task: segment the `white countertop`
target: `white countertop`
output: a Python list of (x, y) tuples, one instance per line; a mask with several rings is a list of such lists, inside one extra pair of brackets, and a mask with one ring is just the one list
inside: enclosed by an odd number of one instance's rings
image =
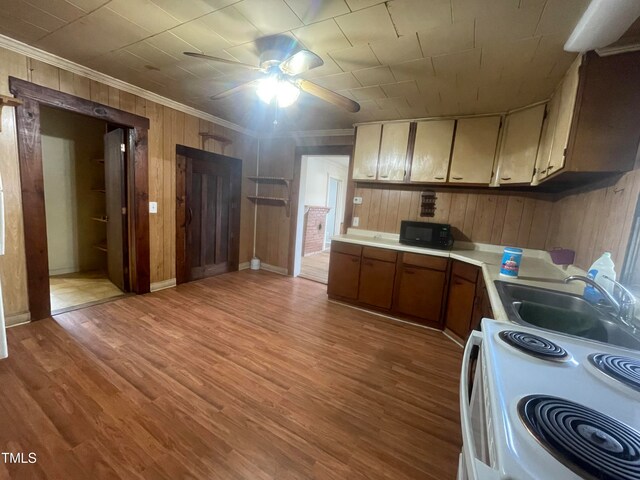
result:
[(578, 274), (585, 275), (584, 271), (572, 266), (566, 268), (553, 264), (548, 253), (541, 250), (524, 249), (518, 278), (513, 279), (499, 275), (500, 265), (504, 246), (456, 242), (451, 250), (443, 250), (411, 246), (399, 243), (399, 235), (350, 228), (346, 234), (332, 237), (333, 240), (373, 247), (385, 248), (401, 251), (450, 258), (481, 267), (495, 319), (502, 321), (509, 321), (493, 281), (498, 280), (579, 294), (583, 291), (584, 285), (578, 281), (568, 284), (563, 283), (563, 279), (570, 275)]

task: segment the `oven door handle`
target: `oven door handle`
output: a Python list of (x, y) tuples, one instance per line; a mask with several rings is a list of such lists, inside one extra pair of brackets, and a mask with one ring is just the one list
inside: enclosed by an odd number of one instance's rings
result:
[(467, 475), (470, 480), (499, 478), (498, 473), (478, 459), (476, 452), (471, 418), (470, 397), (470, 387), (469, 383), (472, 351), (475, 346), (481, 347), (482, 341), (482, 333), (475, 330), (473, 330), (465, 346), (462, 363), (459, 395), (460, 399), (461, 424), (463, 441), (463, 454), (467, 471)]

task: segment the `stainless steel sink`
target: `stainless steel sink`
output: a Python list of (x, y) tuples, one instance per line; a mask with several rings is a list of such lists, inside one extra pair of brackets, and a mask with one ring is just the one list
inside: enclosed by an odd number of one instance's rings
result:
[(605, 307), (595, 307), (580, 296), (536, 287), (520, 285), (496, 280), (495, 284), (508, 317), (512, 322), (523, 325), (541, 328), (612, 344), (635, 350), (640, 350), (640, 339), (635, 336)]

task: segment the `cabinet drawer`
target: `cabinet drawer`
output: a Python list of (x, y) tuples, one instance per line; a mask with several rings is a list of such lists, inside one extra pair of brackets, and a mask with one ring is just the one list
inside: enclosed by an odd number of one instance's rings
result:
[(335, 241), (331, 241), (331, 251), (333, 252), (342, 253), (350, 255), (360, 256), (362, 252), (362, 246), (355, 244), (343, 242)]
[(464, 262), (455, 261), (453, 264), (452, 273), (453, 274), (468, 280), (471, 282), (475, 283), (477, 280), (479, 269), (478, 267), (464, 263)]
[(402, 253), (403, 257), (402, 260), (403, 264), (433, 269), (435, 270), (444, 271), (446, 270), (448, 261), (447, 258), (418, 254), (410, 253)]
[(363, 247), (362, 254), (363, 257), (366, 258), (388, 262), (391, 262), (395, 263), (397, 259), (397, 252), (392, 250), (372, 247)]

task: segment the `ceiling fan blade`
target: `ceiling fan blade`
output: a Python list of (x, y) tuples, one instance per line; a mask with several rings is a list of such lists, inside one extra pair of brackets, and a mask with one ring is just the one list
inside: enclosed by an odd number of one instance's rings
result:
[(280, 68), (283, 73), (290, 75), (297, 75), (317, 67), (322, 66), (324, 62), (321, 57), (308, 50), (301, 50), (286, 59), (280, 64)]
[(360, 105), (356, 102), (344, 96), (327, 89), (307, 80), (302, 79), (298, 79), (294, 82), (301, 90), (309, 94), (317, 97), (327, 102), (342, 108), (350, 112), (358, 112), (360, 109)]
[(222, 58), (210, 56), (208, 55), (195, 52), (182, 52), (186, 55), (192, 57), (228, 64), (251, 69), (259, 71), (264, 71), (261, 67), (234, 61)]
[(218, 100), (223, 99), (246, 90), (252, 89), (256, 86), (257, 82), (256, 80), (247, 82), (227, 90), (221, 92), (217, 94), (210, 97), (211, 100)]

